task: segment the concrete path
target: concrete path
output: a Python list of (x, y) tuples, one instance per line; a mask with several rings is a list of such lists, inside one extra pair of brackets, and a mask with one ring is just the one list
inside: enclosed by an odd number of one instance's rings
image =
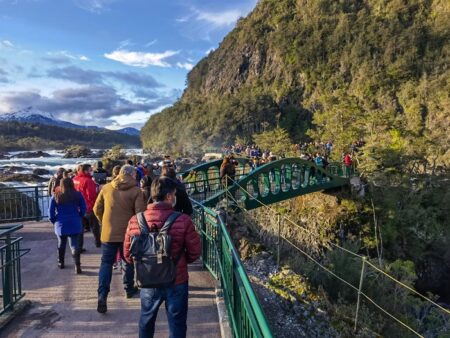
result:
[[(73, 263), (68, 248), (66, 254), (66, 269), (59, 270), (56, 263), (56, 240), (51, 223), (26, 223), (19, 234), (24, 237), (22, 248), (30, 248), (31, 252), (22, 258), (23, 289), (26, 293), (25, 299), (32, 300), (32, 306), (16, 318), (0, 333), (0, 337), (138, 337), (138, 322), (140, 311), (140, 302), (138, 296), (132, 299), (126, 299), (122, 285), (120, 271), (114, 271), (110, 294), (108, 300), (108, 313), (103, 315), (96, 312), (97, 301), (98, 271), (100, 260), (100, 249), (95, 248), (92, 233), (85, 233), (85, 244), (87, 251), (81, 257), (83, 275), (75, 275)], [(188, 337), (220, 337), (220, 331), (214, 289), (215, 282), (207, 271), (203, 270), (199, 262), (190, 266), (190, 291), (188, 321)], [(162, 305), (158, 314), (155, 337), (169, 337), (164, 305)]]

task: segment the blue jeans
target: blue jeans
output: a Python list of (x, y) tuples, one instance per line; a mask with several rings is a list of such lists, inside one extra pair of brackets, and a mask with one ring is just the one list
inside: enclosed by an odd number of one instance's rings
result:
[(57, 235), (58, 243), (58, 249), (65, 253), (67, 242), (68, 239), (69, 243), (69, 244), (72, 254), (74, 254), (78, 251), (79, 247), (79, 243), (78, 240), (79, 234), (75, 234), (71, 235), (60, 235), (62, 236)]
[(170, 333), (170, 338), (182, 338), (186, 337), (186, 333), (187, 327), (186, 323), (187, 319), (188, 303), (188, 282), (173, 287), (163, 288), (143, 288), (140, 293), (141, 303), (141, 314), (139, 324), (139, 337), (141, 338), (154, 337), (155, 327), (155, 323), (160, 305), (165, 301), (166, 314), (168, 321)]
[(102, 253), (101, 262), (99, 273), (99, 280), (98, 295), (99, 299), (106, 300), (109, 292), (112, 276), (113, 265), (115, 261), (116, 255), (119, 249), (122, 262), (122, 273), (124, 288), (126, 292), (131, 292), (134, 288), (134, 266), (126, 262), (124, 258), (123, 251), (123, 242), (107, 242), (101, 244)]

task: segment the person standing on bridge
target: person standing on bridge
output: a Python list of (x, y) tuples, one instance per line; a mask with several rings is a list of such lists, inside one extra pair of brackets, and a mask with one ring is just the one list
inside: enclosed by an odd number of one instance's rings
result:
[[(186, 337), (188, 302), (188, 273), (187, 264), (192, 263), (199, 258), (201, 251), (200, 237), (195, 228), (190, 217), (184, 213), (177, 217), (168, 231), (172, 239), (170, 253), (173, 258), (176, 270), (176, 276), (174, 284), (155, 288), (142, 288), (140, 293), (141, 301), (141, 314), (139, 322), (139, 338), (153, 337), (155, 332), (155, 322), (160, 305), (165, 302), (167, 318), (169, 323), (170, 337)], [(168, 177), (159, 177), (152, 182), (151, 195), (154, 203), (148, 205), (144, 215), (147, 225), (153, 229), (160, 229), (173, 214), (176, 201), (177, 184)], [(131, 264), (133, 260), (130, 251), (132, 238), (141, 234), (137, 218), (133, 216), (129, 222), (125, 237), (124, 248), (125, 259)]]
[(222, 183), (224, 187), (230, 187), (234, 183), (236, 171), (235, 165), (232, 160), (228, 155), (227, 157), (225, 157), (220, 168), (220, 178)]
[(107, 313), (107, 299), (110, 289), (113, 266), (116, 256), (118, 249), (122, 259), (123, 282), (127, 298), (132, 298), (138, 291), (134, 286), (134, 270), (133, 265), (127, 263), (123, 258), (123, 243), (128, 222), (132, 216), (146, 209), (143, 195), (139, 187), (136, 186), (136, 169), (130, 165), (124, 165), (121, 169), (119, 175), (110, 183), (106, 184), (100, 192), (93, 209), (96, 216), (102, 225), (101, 240), (102, 253), (101, 262), (99, 273), (98, 302), (97, 312), (102, 313)]
[(86, 204), (82, 194), (75, 190), (73, 182), (70, 178), (65, 178), (61, 180), (60, 187), (52, 198), (49, 207), (49, 219), (55, 228), (55, 233), (58, 239), (58, 265), (60, 269), (64, 268), (65, 253), (67, 240), (69, 240), (69, 244), (72, 252), (77, 274), (82, 272), (81, 268), (80, 257), (79, 235), (83, 232), (81, 219), (84, 215), (86, 211)]

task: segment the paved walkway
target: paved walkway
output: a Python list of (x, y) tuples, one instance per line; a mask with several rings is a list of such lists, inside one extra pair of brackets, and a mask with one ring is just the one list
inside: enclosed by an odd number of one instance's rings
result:
[[(140, 308), (139, 298), (126, 299), (121, 282), (121, 272), (114, 271), (110, 294), (108, 300), (108, 313), (103, 315), (96, 312), (97, 302), (98, 271), (100, 260), (100, 249), (95, 248), (92, 233), (85, 234), (85, 244), (88, 251), (81, 257), (83, 275), (76, 275), (69, 249), (66, 253), (66, 269), (59, 270), (56, 263), (56, 240), (51, 223), (26, 223), (20, 234), (24, 237), (22, 248), (30, 248), (31, 252), (22, 258), (23, 287), (26, 294), (25, 299), (32, 300), (32, 306), (9, 324), (1, 334), (2, 337), (137, 337), (137, 331)], [(220, 330), (214, 291), (214, 281), (198, 262), (190, 267), (190, 290), (188, 321), (188, 337), (220, 337)], [(169, 337), (164, 306), (161, 306), (158, 316), (155, 337)]]

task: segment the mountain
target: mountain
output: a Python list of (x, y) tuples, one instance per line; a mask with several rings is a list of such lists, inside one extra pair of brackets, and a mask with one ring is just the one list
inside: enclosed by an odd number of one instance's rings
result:
[(129, 127), (127, 128), (126, 128), (115, 130), (117, 132), (128, 135), (135, 136), (140, 136), (140, 131), (138, 129)]
[(75, 124), (65, 121), (57, 119), (54, 115), (50, 113), (42, 112), (30, 106), (22, 110), (15, 112), (0, 115), (0, 121), (11, 121), (33, 123), (57, 126), (65, 128), (85, 129), (89, 128), (94, 129), (102, 129), (95, 126), (83, 126)]
[(75, 128), (80, 129), (85, 127), (68, 122), (57, 119), (54, 115), (50, 113), (42, 112), (32, 107), (27, 107), (25, 109), (10, 113), (0, 115), (0, 121), (11, 121), (33, 123), (49, 125), (58, 126), (66, 128)]
[(120, 131), (114, 131), (93, 126), (82, 126), (56, 119), (52, 114), (41, 112), (31, 107), (26, 108), (26, 109), (12, 113), (0, 115), (0, 150), (5, 151), (18, 150), (51, 149), (62, 149), (68, 146), (75, 145), (83, 145), (92, 148), (109, 148), (117, 144), (132, 148), (141, 146), (139, 135), (139, 131), (132, 128), (126, 128)]

